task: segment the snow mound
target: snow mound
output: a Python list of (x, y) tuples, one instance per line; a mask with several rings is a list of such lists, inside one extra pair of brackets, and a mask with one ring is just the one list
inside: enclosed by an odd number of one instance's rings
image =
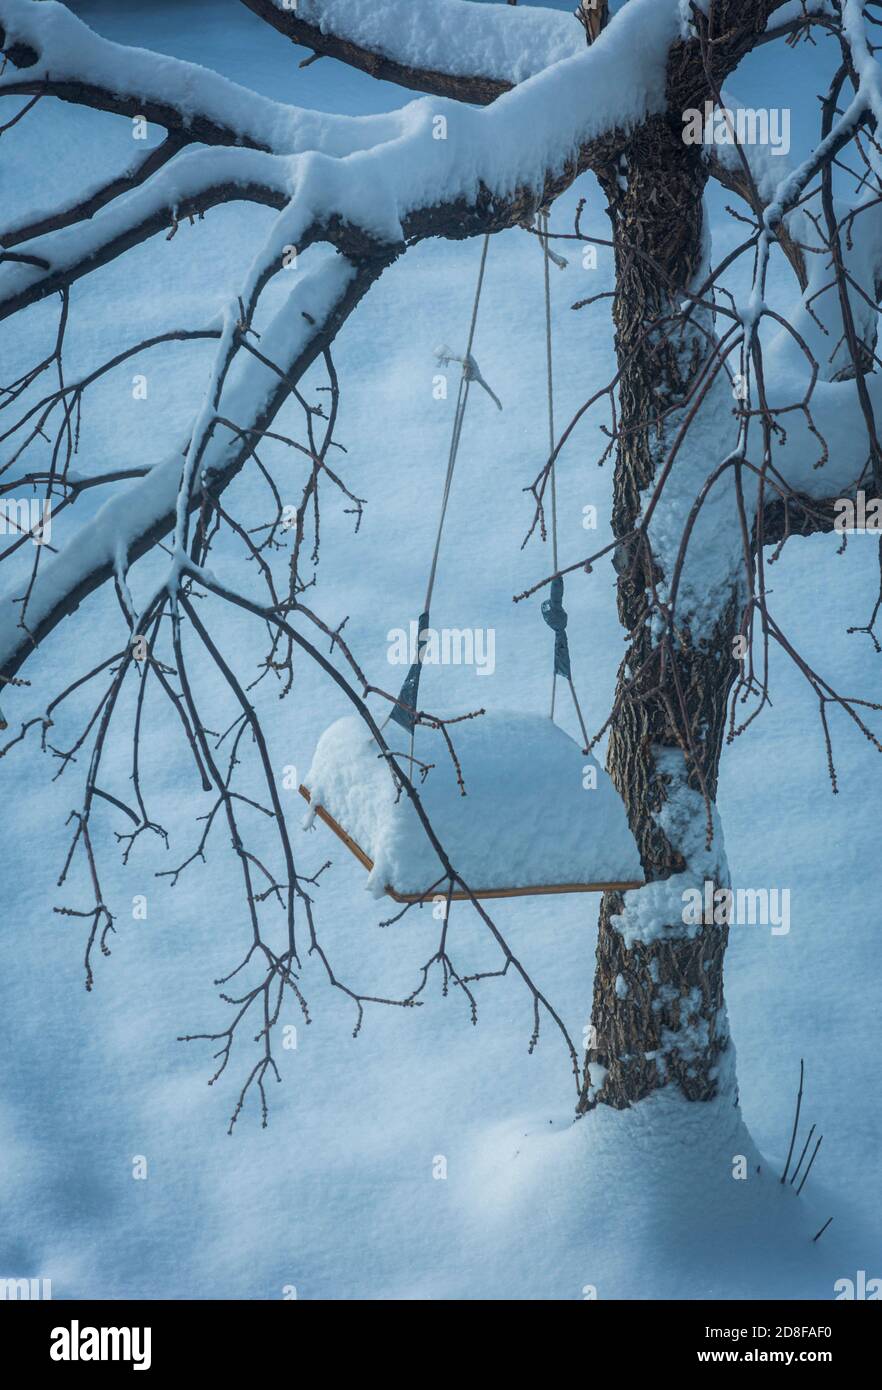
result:
[[(414, 752), (417, 759), (432, 766), (422, 787), (415, 777), (423, 806), (453, 868), (474, 891), (584, 884), (637, 884), (643, 877), (638, 853), (618, 792), (597, 762), (546, 716), (499, 710), (448, 727), (461, 767), (467, 795), (463, 796), (442, 733), (419, 727)], [(357, 716), (337, 720), (321, 737), (304, 783), (312, 802), (305, 824), (310, 827), (320, 806), (342, 827), (373, 865), (366, 887), (377, 897), (389, 888), (399, 895), (423, 894), (444, 877), (443, 867), (406, 793), (398, 796), (391, 772), (380, 750)], [(392, 748), (406, 768), (403, 752), (393, 741)]]
[(832, 1299), (836, 1280), (855, 1263), (855, 1229), (846, 1216), (817, 1244), (812, 1240), (829, 1213), (829, 1195), (818, 1187), (799, 1197), (793, 1187), (779, 1183), (780, 1157), (774, 1165), (758, 1150), (731, 1098), (696, 1104), (670, 1092), (660, 1092), (625, 1111), (601, 1106), (580, 1121), (557, 1111), (514, 1116), (473, 1131), (450, 1170), (460, 1227), (458, 1245), (472, 1298), (532, 1300), (707, 1299), (791, 1298)]

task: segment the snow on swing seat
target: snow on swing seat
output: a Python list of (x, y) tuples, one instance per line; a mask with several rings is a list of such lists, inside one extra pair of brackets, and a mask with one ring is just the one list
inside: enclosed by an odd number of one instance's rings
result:
[[(425, 811), (454, 868), (479, 898), (635, 888), (644, 882), (639, 855), (619, 796), (606, 772), (547, 716), (499, 710), (449, 727), (468, 795), (463, 798), (444, 738), (437, 730), (418, 727), (414, 754), (422, 762), (434, 765), (422, 785), (414, 778)], [(398, 796), (384, 757), (358, 716), (339, 719), (322, 734), (300, 793), (311, 803), (304, 827), (312, 826), (316, 816), (331, 827), (369, 872), (367, 887), (377, 898), (385, 893), (402, 903), (444, 893), (443, 868), (406, 793)]]

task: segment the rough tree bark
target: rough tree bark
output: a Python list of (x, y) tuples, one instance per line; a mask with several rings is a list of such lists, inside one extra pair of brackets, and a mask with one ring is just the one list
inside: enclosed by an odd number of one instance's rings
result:
[[(670, 445), (672, 427), (646, 424), (686, 394), (689, 383), (710, 349), (706, 338), (646, 330), (661, 316), (676, 309), (700, 269), (703, 249), (703, 194), (707, 171), (699, 155), (682, 141), (682, 126), (666, 116), (645, 124), (632, 143), (625, 161), (600, 178), (613, 228), (616, 280), (614, 318), (620, 379), (620, 432), (614, 483), (613, 530), (621, 542), (616, 555), (618, 615), (632, 637), (618, 674), (617, 711), (611, 725), (607, 767), (624, 801), (648, 881), (668, 878), (686, 865), (656, 819), (668, 797), (670, 756), (682, 758), (682, 738), (674, 725), (690, 727), (697, 761), (688, 768), (688, 786), (700, 795), (699, 768), (710, 797), (715, 797), (728, 694), (739, 667), (731, 647), (741, 614), (735, 590), (724, 604), (711, 639), (694, 645), (687, 639), (661, 677), (656, 638), (646, 617), (648, 586), (661, 575), (656, 561), (631, 552), (625, 541), (641, 509), (641, 492), (652, 483)], [(621, 1109), (672, 1082), (691, 1100), (707, 1100), (717, 1095), (721, 1055), (729, 1044), (723, 1005), (723, 960), (727, 937), (726, 926), (703, 926), (691, 940), (682, 936), (682, 924), (671, 923), (671, 935), (629, 948), (614, 921), (624, 906), (621, 893), (607, 893), (601, 904), (592, 1011), (593, 1030), (579, 1109), (582, 1113), (600, 1102)]]

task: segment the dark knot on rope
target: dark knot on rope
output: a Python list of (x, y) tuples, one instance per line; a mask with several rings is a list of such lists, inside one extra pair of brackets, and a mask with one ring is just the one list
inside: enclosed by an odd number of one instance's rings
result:
[(570, 678), (570, 660), (566, 630), (568, 616), (563, 606), (564, 583), (562, 577), (558, 576), (551, 581), (549, 598), (543, 601), (541, 610), (544, 621), (555, 632), (554, 661), (554, 673), (566, 679)]
[(547, 625), (556, 632), (562, 632), (567, 627), (568, 616), (562, 604), (564, 586), (562, 577), (556, 577), (551, 581), (549, 598), (543, 601), (541, 607), (542, 615)]
[(390, 717), (409, 733), (413, 733), (416, 722), (422, 661), (427, 640), (427, 632), (429, 625), (429, 612), (425, 611), (420, 618), (418, 628), (417, 660), (411, 665), (402, 685), (397, 702), (392, 711)]

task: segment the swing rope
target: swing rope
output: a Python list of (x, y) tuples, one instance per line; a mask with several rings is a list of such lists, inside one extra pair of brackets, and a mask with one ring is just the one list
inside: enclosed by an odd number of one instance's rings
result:
[(423, 609), (428, 613), (431, 603), (443, 530), (455, 467), (457, 459), (465, 414), (471, 383), (476, 377), (476, 368), (472, 353), (485, 272), (490, 236), (488, 232), (484, 239), (466, 350), (462, 363), (462, 369), (439, 520)]
[[(458, 360), (445, 349), (439, 354), (443, 363), (460, 360), (462, 366), (439, 517), (423, 606), (418, 628), (416, 657), (403, 681), (397, 701), (383, 725), (392, 720), (410, 734), (412, 755), (423, 657), (428, 638), (430, 611), (443, 533), (471, 384), (474, 380), (485, 389), (501, 410), (501, 403), (484, 380), (472, 355), (490, 238), (489, 232), (484, 239), (465, 355)], [(557, 677), (568, 682), (586, 752), (590, 741), (572, 676), (568, 641), (566, 631), (568, 616), (563, 606), (564, 581), (558, 574), (550, 583), (550, 597), (541, 604), (542, 617), (555, 635), (550, 714), (552, 721), (555, 716)], [(555, 446), (552, 323), (550, 284), (549, 220), (547, 211), (539, 214), (540, 241), (543, 249), (545, 314), (547, 408), (548, 415), (549, 458), (553, 458)], [(555, 460), (550, 467), (552, 557), (555, 573), (559, 568), (557, 497)]]
[[(560, 676), (568, 682), (583, 739), (583, 747), (587, 753), (590, 742), (572, 676), (568, 640), (566, 632), (568, 616), (563, 606), (564, 580), (557, 572), (559, 568), (556, 475), (556, 459), (550, 464), (551, 528), (553, 568), (556, 574), (550, 585), (550, 597), (541, 604), (542, 617), (555, 635), (550, 711), (550, 718), (554, 721), (555, 715), (557, 677)], [(553, 363), (550, 279), (549, 218), (547, 211), (539, 214), (540, 239), (543, 250), (546, 341), (547, 395), (549, 438), (549, 458), (553, 459), (555, 447), (555, 433), (553, 399)]]
[[(462, 433), (463, 424), (472, 380), (478, 381), (489, 393), (501, 410), (501, 404), (484, 381), (472, 354), (478, 314), (483, 286), (490, 236), (489, 232), (484, 238), (478, 278), (472, 311), (466, 351), (461, 361), (462, 367), (439, 518), (422, 613), (419, 620), (417, 655), (403, 682), (397, 702), (387, 720), (392, 719), (413, 736), (416, 718), (422, 659), (428, 636), (423, 636), (427, 629), (441, 543), (451, 489)], [(455, 360), (451, 355), (442, 357), (443, 362)]]

